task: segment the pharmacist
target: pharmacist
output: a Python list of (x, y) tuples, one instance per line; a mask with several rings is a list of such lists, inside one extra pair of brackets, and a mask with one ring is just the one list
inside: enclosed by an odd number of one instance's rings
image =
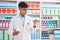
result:
[(10, 26), (8, 30), (8, 32), (11, 38), (14, 37), (14, 40), (31, 40), (31, 32), (33, 29), (33, 23), (32, 19), (28, 16), (26, 15), (28, 6), (27, 3), (23, 2), (20, 2), (18, 5), (19, 10), (20, 12), (15, 16), (11, 19)]

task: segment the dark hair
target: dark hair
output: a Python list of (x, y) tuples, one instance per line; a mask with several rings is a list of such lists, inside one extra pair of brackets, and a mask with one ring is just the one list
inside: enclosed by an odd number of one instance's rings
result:
[(23, 2), (20, 2), (18, 5), (19, 9), (20, 7), (23, 8), (27, 8), (28, 7), (27, 3)]

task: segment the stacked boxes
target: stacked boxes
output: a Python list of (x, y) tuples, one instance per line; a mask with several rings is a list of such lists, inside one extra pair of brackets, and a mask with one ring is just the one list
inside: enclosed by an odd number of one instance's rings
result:
[(31, 36), (32, 40), (40, 40), (40, 34), (36, 32), (34, 34), (33, 32)]
[(55, 30), (54, 32), (54, 36), (55, 40), (60, 40), (60, 30)]
[(49, 38), (49, 33), (46, 31), (42, 31), (41, 35), (42, 33), (41, 38), (42, 39), (47, 39), (48, 40)]
[(57, 26), (57, 21), (51, 20), (42, 20), (42, 27), (52, 28), (56, 28)]

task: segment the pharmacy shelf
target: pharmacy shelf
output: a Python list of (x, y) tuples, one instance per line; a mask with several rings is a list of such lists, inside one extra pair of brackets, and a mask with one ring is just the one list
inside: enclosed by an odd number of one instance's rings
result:
[[(41, 11), (42, 15), (60, 15), (60, 2), (43, 2), (43, 4), (42, 4), (42, 11)], [(53, 0), (50, 0), (50, 1), (53, 1)], [(46, 1), (46, 0), (45, 0)], [(48, 0), (47, 1), (48, 1)], [(57, 0), (56, 0), (57, 1)]]
[(0, 19), (1, 20), (12, 20), (10, 19)]
[(14, 14), (12, 13), (7, 13), (9, 14), (5, 13), (1, 13), (0, 15), (3, 15), (8, 16), (6, 15), (10, 16), (14, 16), (18, 14), (15, 13)]
[(51, 14), (41, 14), (42, 16), (46, 16), (44, 15), (49, 16), (60, 16), (60, 15), (55, 14), (57, 15)]
[(0, 28), (0, 30), (4, 29), (2, 30), (7, 30), (9, 28)]
[(1, 1), (10, 1), (8, 2), (13, 1), (18, 1), (16, 0), (0, 0)]
[(40, 16), (40, 14), (26, 14), (29, 15), (33, 15), (31, 16), (36, 15)]
[(42, 2), (42, 4), (60, 4), (59, 0), (57, 3), (57, 1), (55, 2)]
[[(30, 2), (40, 2), (40, 0), (23, 0), (21, 1)], [(20, 1), (22, 0), (17, 0)]]
[(36, 9), (28, 8), (28, 10), (41, 10), (37, 8)]
[(40, 20), (51, 21), (49, 20), (53, 21), (51, 20), (58, 21), (59, 21), (59, 19), (42, 19)]
[(42, 29), (60, 29), (60, 28), (52, 28), (42, 27)]
[(41, 20), (58, 20), (56, 21), (60, 20), (60, 15), (42, 15)]
[(42, 2), (60, 2), (60, 0), (42, 0)]
[(40, 21), (40, 18), (35, 18), (31, 20), (36, 20)]

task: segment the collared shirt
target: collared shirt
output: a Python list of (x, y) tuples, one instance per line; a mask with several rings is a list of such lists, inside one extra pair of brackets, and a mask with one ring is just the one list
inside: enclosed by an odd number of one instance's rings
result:
[(23, 16), (19, 15), (19, 16), (21, 19), (21, 21), (24, 28), (25, 19), (25, 16)]

